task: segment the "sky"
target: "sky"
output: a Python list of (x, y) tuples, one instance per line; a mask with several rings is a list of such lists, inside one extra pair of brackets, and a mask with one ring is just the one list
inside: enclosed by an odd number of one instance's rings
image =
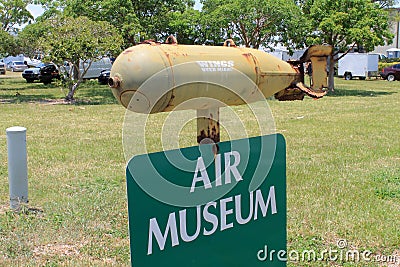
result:
[(35, 19), (39, 16), (43, 14), (44, 10), (43, 9), (40, 5), (36, 5), (30, 4), (27, 6), (27, 10), (32, 14)]

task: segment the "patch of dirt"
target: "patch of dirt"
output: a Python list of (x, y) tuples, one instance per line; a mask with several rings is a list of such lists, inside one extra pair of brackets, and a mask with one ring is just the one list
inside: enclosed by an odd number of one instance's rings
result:
[[(80, 249), (86, 245), (84, 243), (76, 244), (64, 244), (50, 243), (52, 244), (40, 245), (35, 247), (32, 252), (34, 257), (38, 260), (45, 259), (49, 257), (69, 257), (75, 259), (75, 260), (80, 259), (83, 261), (87, 260), (91, 262), (91, 266), (103, 265), (106, 264), (114, 267), (117, 263), (117, 258), (103, 258), (101, 259), (88, 256), (83, 253), (81, 255)], [(68, 266), (70, 265), (65, 265)]]
[[(51, 105), (66, 105), (75, 104), (75, 102), (73, 101), (67, 101), (64, 99), (41, 99), (43, 100), (39, 100), (25, 101), (24, 102), (32, 104), (36, 104)], [(12, 104), (18, 101), (15, 99), (0, 99), (0, 104)]]
[(48, 105), (65, 105), (74, 104), (74, 102), (68, 101), (67, 101), (64, 99), (54, 99), (48, 100), (44, 99), (46, 100), (35, 101), (35, 103), (43, 104)]
[(44, 256), (76, 256), (80, 254), (80, 249), (84, 246), (81, 244), (75, 245), (63, 244), (59, 244), (53, 243), (55, 244), (50, 244), (38, 246), (33, 249), (33, 255), (37, 257)]

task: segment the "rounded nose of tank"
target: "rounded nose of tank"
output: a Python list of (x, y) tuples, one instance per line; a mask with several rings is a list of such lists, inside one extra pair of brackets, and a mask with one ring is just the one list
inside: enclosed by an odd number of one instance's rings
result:
[(108, 83), (109, 87), (111, 88), (114, 95), (124, 107), (131, 111), (142, 113), (150, 113), (150, 102), (146, 96), (142, 93), (135, 90), (130, 90), (123, 87), (120, 77), (115, 76), (109, 78)]

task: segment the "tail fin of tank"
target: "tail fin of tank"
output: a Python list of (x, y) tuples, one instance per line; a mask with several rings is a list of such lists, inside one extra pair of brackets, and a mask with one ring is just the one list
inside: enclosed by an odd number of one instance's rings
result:
[[(277, 93), (275, 96), (277, 99), (282, 101), (289, 100), (302, 100), (304, 97), (304, 93), (314, 98), (321, 98), (328, 92), (323, 89), (327, 87), (327, 66), (328, 58), (332, 51), (332, 47), (325, 45), (314, 45), (309, 47), (298, 61), (292, 61), (288, 62), (300, 73), (300, 80), (295, 81), (291, 86)], [(304, 84), (304, 64), (308, 64), (308, 73), (311, 77), (311, 83), (309, 87)]]
[(327, 60), (332, 51), (332, 47), (323, 45), (315, 45), (308, 48), (300, 59), (301, 62), (311, 62), (312, 76), (312, 80), (311, 89), (316, 90), (321, 90), (327, 87)]

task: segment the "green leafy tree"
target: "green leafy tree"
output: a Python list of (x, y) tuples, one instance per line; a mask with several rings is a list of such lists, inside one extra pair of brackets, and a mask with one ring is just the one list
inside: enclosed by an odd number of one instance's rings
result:
[(0, 23), (1, 29), (7, 32), (17, 32), (17, 26), (27, 23), (33, 20), (33, 17), (27, 9), (26, 7), (30, 2), (30, 0), (0, 0)]
[[(194, 5), (194, 0), (133, 0), (129, 1), (121, 0), (90, 0), (86, 1), (74, 0), (37, 0), (46, 10), (45, 15), (49, 17), (63, 9), (65, 15), (74, 17), (85, 16), (94, 21), (107, 21), (117, 29), (122, 34), (126, 46), (148, 39), (162, 39), (173, 33), (178, 33), (177, 30), (187, 36), (189, 29), (183, 29), (183, 26), (187, 24), (187, 20), (181, 23), (174, 20), (178, 18), (186, 19), (183, 15), (189, 7)], [(190, 11), (187, 15), (191, 15)]]
[(140, 40), (149, 39), (160, 39), (164, 38), (173, 32), (169, 32), (169, 26), (172, 18), (174, 18), (173, 16), (169, 16), (169, 14), (175, 12), (179, 12), (184, 13), (188, 7), (194, 7), (194, 0), (131, 0), (132, 6), (133, 4), (133, 9), (142, 27), (140, 34)]
[(41, 45), (41, 41), (40, 36), (47, 36), (47, 35), (51, 29), (49, 24), (39, 21), (39, 22), (27, 25), (28, 26), (24, 27), (17, 37), (17, 41), (19, 45), (21, 53), (32, 58), (43, 53), (40, 49)]
[(82, 16), (86, 17), (93, 21), (106, 21), (114, 27), (123, 37), (125, 42), (124, 46), (128, 46), (136, 42), (135, 38), (142, 28), (138, 21), (131, 2), (122, 0), (90, 0), (86, 1), (72, 0), (36, 0), (36, 3), (41, 5), (45, 10), (44, 14), (37, 20), (45, 20), (53, 17), (58, 16), (62, 13), (63, 15), (76, 18)]
[(8, 56), (9, 55), (14, 53), (15, 52), (17, 47), (16, 42), (14, 36), (13, 36), (4, 30), (0, 29), (0, 57)]
[[(203, 5), (202, 12), (204, 15), (203, 30), (209, 34), (206, 38), (234, 38), (247, 47), (259, 48), (261, 45), (266, 46), (280, 42), (290, 46), (301, 45), (300, 32), (304, 24), (301, 15), (301, 11), (294, 1), (280, 0), (234, 0), (230, 1), (216, 0), (202, 0)], [(222, 41), (217, 39), (215, 42)]]
[(214, 45), (222, 43), (229, 38), (233, 38), (237, 41), (238, 39), (231, 35), (229, 24), (229, 20), (223, 12), (218, 8), (225, 3), (223, 1), (209, 0), (205, 0), (200, 2), (204, 5), (203, 6), (201, 11), (200, 24), (200, 29), (198, 34), (200, 39), (200, 43)]
[(305, 15), (305, 19), (309, 22), (307, 44), (328, 44), (335, 48), (330, 57), (328, 85), (332, 92), (334, 89), (334, 69), (335, 63), (340, 59), (337, 54), (344, 52), (343, 56), (350, 51), (356, 46), (361, 46), (367, 51), (372, 51), (376, 45), (384, 45), (385, 41), (390, 42), (394, 36), (390, 33), (388, 19), (388, 13), (384, 10), (380, 8), (378, 4), (365, 0), (307, 0), (303, 7)]
[(136, 42), (135, 37), (142, 28), (136, 15), (133, 6), (131, 2), (123, 0), (90, 0), (86, 1), (76, 0), (69, 0), (65, 2), (64, 14), (67, 16), (79, 17), (80, 16), (85, 16), (94, 21), (106, 21), (116, 28), (122, 35), (125, 41), (126, 47)]
[[(47, 59), (61, 66), (64, 66), (64, 62), (68, 62), (69, 65), (67, 69), (69, 75), (65, 77), (69, 91), (65, 99), (69, 101), (74, 100), (74, 94), (83, 80), (83, 78), (93, 61), (100, 59), (105, 55), (115, 55), (119, 54), (122, 43), (122, 39), (115, 28), (107, 22), (101, 21), (94, 22), (86, 17), (80, 17), (76, 18), (61, 16), (45, 21), (43, 27), (49, 30), (48, 34), (41, 38), (41, 49), (47, 57)], [(83, 68), (81, 72), (80, 68)]]
[(189, 8), (183, 12), (177, 11), (168, 13), (168, 19), (169, 23), (166, 32), (175, 35), (179, 44), (190, 44), (192, 45), (198, 43), (200, 40), (199, 32), (201, 32), (200, 23), (201, 19), (201, 15), (200, 11), (192, 9), (193, 8)]

